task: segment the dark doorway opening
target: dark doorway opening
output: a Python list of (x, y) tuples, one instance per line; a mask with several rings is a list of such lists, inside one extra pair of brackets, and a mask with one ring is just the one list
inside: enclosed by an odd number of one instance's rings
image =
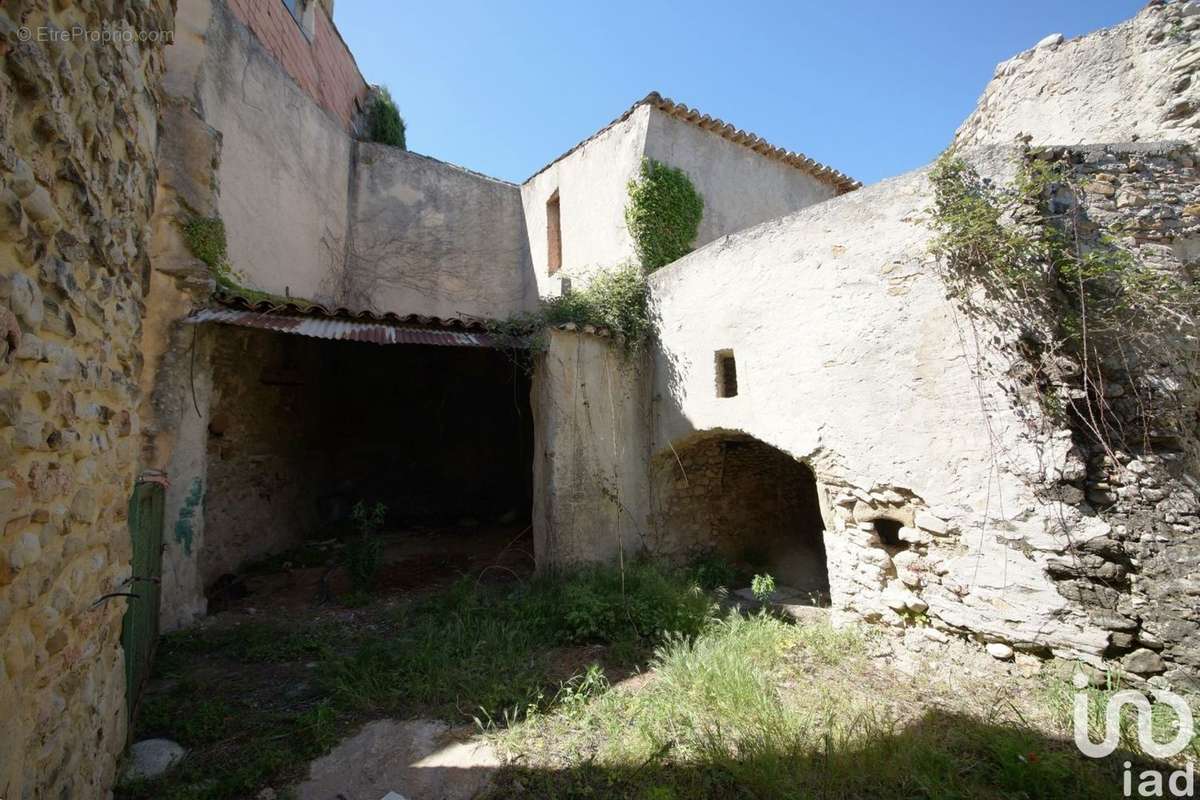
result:
[(334, 541), (328, 556), (332, 568), (313, 572), (337, 591), (347, 580), (336, 571), (337, 543), (356, 533), (352, 510), (358, 504), (386, 507), (380, 534), (385, 543), (380, 588), (409, 589), (449, 581), (463, 573), (484, 569), (497, 558), (524, 558), (531, 549), (527, 542), (532, 500), (532, 423), (529, 403), (530, 379), (508, 354), (490, 348), (344, 342), (239, 328), (221, 328), (214, 352), (214, 391), (208, 442), (208, 478), (204, 502), (205, 535), (199, 563), (211, 599), (219, 606), (233, 574), (315, 543)]
[(829, 604), (829, 582), (823, 535), (824, 528), (815, 476), (809, 467), (783, 451), (741, 433), (708, 433), (683, 442), (658, 460), (656, 468), (656, 492), (661, 515), (659, 525), (666, 548), (688, 552), (715, 551), (749, 574), (770, 573), (782, 589), (805, 602), (821, 606)]

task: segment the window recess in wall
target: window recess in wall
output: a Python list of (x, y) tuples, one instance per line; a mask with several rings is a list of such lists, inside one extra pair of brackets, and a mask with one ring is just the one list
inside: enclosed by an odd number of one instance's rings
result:
[(717, 397), (722, 398), (730, 398), (738, 395), (737, 369), (733, 351), (729, 349), (717, 351), (715, 355)]
[(560, 197), (557, 188), (552, 194), (546, 204), (547, 244), (547, 261), (548, 273), (553, 275), (562, 267), (562, 251), (560, 209)]
[(287, 9), (305, 37), (311, 42), (313, 36), (315, 21), (314, 17), (317, 0), (280, 0)]

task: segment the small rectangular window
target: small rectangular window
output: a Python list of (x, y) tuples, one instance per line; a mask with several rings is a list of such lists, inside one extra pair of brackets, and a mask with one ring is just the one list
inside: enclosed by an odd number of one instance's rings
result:
[(735, 358), (732, 350), (722, 350), (716, 352), (716, 369), (717, 397), (722, 398), (728, 398), (738, 396), (737, 372)]
[(548, 250), (547, 260), (548, 274), (554, 274), (562, 267), (562, 251), (559, 192), (555, 190), (546, 204), (547, 244)]

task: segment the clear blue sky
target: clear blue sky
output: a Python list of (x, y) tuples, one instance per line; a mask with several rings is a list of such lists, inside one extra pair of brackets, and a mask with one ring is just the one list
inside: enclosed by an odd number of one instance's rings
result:
[(567, 2), (336, 0), (335, 19), (368, 82), (388, 85), (407, 122), (409, 149), (517, 183), (614, 118), (651, 89), (869, 182), (906, 171), (930, 161), (949, 141), (959, 122), (970, 112), (996, 64), (1056, 31), (1071, 37), (1119, 22), (1135, 14), (1145, 0), (942, 0), (737, 2)]

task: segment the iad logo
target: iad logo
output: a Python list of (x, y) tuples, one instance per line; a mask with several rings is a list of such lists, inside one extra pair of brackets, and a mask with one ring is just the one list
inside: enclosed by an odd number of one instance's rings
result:
[(1089, 701), (1086, 691), (1089, 679), (1078, 672), (1073, 679), (1076, 691), (1073, 707), (1074, 741), (1082, 753), (1093, 758), (1101, 758), (1111, 755), (1119, 744), (1121, 711), (1126, 704), (1137, 709), (1137, 736), (1140, 749), (1152, 757), (1164, 759), (1178, 755), (1189, 745), (1195, 733), (1192, 711), (1184, 699), (1169, 691), (1151, 690), (1156, 700), (1172, 707), (1178, 719), (1178, 731), (1173, 739), (1165, 743), (1154, 741), (1152, 730), (1152, 707), (1146, 696), (1138, 691), (1126, 690), (1115, 693), (1108, 701), (1105, 710), (1105, 737), (1098, 744), (1091, 741), (1089, 733)]
[[(1152, 706), (1147, 697), (1139, 691), (1127, 690), (1117, 692), (1109, 698), (1105, 708), (1105, 736), (1098, 744), (1091, 741), (1089, 730), (1089, 700), (1086, 690), (1089, 679), (1078, 672), (1073, 679), (1076, 690), (1073, 706), (1074, 740), (1080, 751), (1088, 757), (1101, 758), (1109, 756), (1117, 749), (1120, 739), (1122, 710), (1127, 705), (1134, 706), (1137, 716), (1137, 736), (1139, 748), (1150, 757), (1166, 759), (1176, 756), (1189, 746), (1195, 734), (1192, 711), (1187, 702), (1176, 694), (1163, 690), (1150, 690), (1156, 701), (1172, 707), (1179, 726), (1173, 739), (1163, 744), (1154, 739), (1152, 727)], [(1164, 791), (1169, 789), (1172, 797), (1194, 797), (1194, 776), (1192, 764), (1164, 776), (1162, 772), (1150, 769), (1139, 774), (1135, 793), (1131, 762), (1125, 761), (1124, 766), (1123, 792), (1126, 797), (1165, 797)]]

